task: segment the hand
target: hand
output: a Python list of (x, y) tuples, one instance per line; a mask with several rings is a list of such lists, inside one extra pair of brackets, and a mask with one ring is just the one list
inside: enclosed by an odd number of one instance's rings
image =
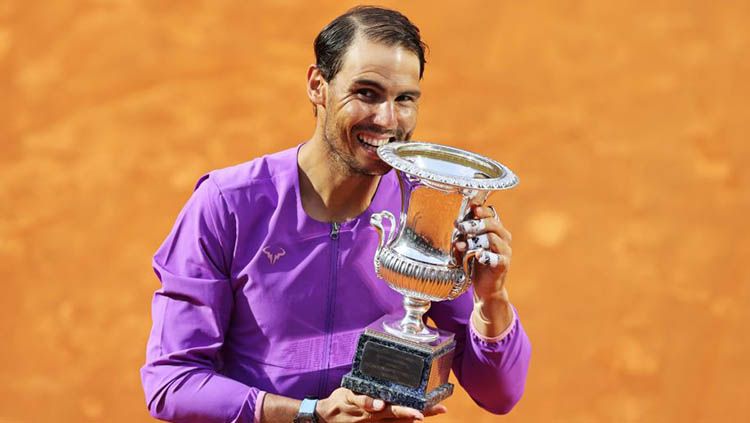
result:
[(491, 337), (501, 333), (511, 323), (513, 314), (505, 287), (505, 283), (512, 256), (511, 242), (512, 238), (511, 233), (505, 228), (494, 210), (491, 206), (480, 206), (473, 203), (472, 208), (473, 219), (456, 223), (456, 227), (461, 234), (455, 246), (461, 260), (470, 250), (477, 254), (473, 268), (472, 281), (474, 285), (474, 312), (471, 318), (475, 326), (483, 335)]
[(456, 243), (456, 249), (463, 255), (471, 250), (478, 251), (473, 278), (475, 294), (480, 298), (489, 299), (498, 296), (503, 290), (512, 255), (511, 242), (512, 238), (511, 234), (503, 225), (493, 208), (486, 206), (471, 205), (474, 219), (456, 223), (456, 227), (462, 235)]
[(424, 413), (411, 408), (395, 405), (390, 405), (381, 400), (362, 395), (358, 395), (345, 388), (338, 388), (327, 398), (319, 401), (316, 408), (319, 420), (326, 423), (351, 422), (371, 422), (383, 420), (390, 422), (416, 422), (424, 420), (424, 417), (444, 413), (448, 410), (442, 405), (437, 405), (428, 409)]

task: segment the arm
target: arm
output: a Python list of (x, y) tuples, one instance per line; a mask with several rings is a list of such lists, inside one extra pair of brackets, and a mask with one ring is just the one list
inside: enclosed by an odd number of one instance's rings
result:
[(452, 368), (460, 384), (478, 405), (494, 414), (506, 414), (517, 404), (523, 394), (531, 352), (529, 340), (518, 318), (512, 310), (511, 325), (496, 337), (489, 337), (481, 334), (471, 321), (473, 306), (472, 293), (467, 293), (452, 301), (434, 303), (429, 313), (439, 328), (454, 332), (457, 344)]
[[(148, 342), (146, 365), (140, 370), (148, 408), (152, 416), (163, 420), (179, 422), (292, 422), (299, 409), (299, 400), (263, 392), (221, 374), (221, 350), (229, 327), (233, 304), (232, 280), (230, 276), (236, 224), (217, 186), (207, 176), (200, 181), (191, 198), (181, 212), (173, 229), (154, 257), (153, 267), (163, 286), (155, 293), (152, 306), (154, 323)], [(392, 406), (340, 387), (329, 398), (319, 400), (316, 410), (323, 423), (358, 421), (365, 417), (371, 420), (400, 418), (407, 421), (424, 419), (423, 413), (404, 407)], [(427, 415), (445, 412), (444, 407), (439, 406), (427, 411)]]
[(253, 422), (256, 402), (262, 391), (224, 376), (217, 371), (221, 364), (220, 350), (224, 341), (233, 305), (232, 289), (229, 274), (234, 238), (234, 223), (217, 187), (208, 177), (204, 177), (180, 214), (171, 232), (154, 257), (153, 267), (163, 286), (155, 293), (152, 304), (153, 326), (148, 342), (146, 363), (140, 371), (149, 411), (156, 418), (172, 421), (220, 421)]
[[(338, 388), (327, 398), (319, 400), (316, 407), (316, 413), (319, 423), (337, 423), (367, 421), (377, 421), (381, 420), (406, 422), (421, 421), (427, 416), (445, 413), (445, 406), (438, 405), (427, 410), (423, 413), (407, 407), (386, 404), (384, 401), (363, 395), (359, 395), (345, 388)], [(280, 422), (292, 422), (297, 414), (301, 401), (267, 393), (263, 402), (260, 423)]]
[[(434, 304), (430, 316), (442, 328), (456, 333), (457, 346), (453, 369), (460, 383), (478, 404), (489, 411), (500, 414), (508, 413), (520, 399), (523, 393), (529, 364), (531, 348), (529, 340), (508, 297), (504, 284), (510, 261), (510, 235), (487, 207), (476, 207), (474, 211), (475, 217), (484, 221), (478, 229), (472, 225), (459, 225), (458, 229), (469, 237), (485, 235), (484, 243), (487, 252), (495, 255), (489, 260), (477, 260), (473, 281), (472, 294), (463, 296), (453, 301)], [(468, 241), (460, 241), (455, 245), (461, 253), (475, 249), (477, 245), (468, 245)]]
[[(510, 323), (498, 336), (489, 336), (481, 331), (475, 323), (477, 314), (475, 309), (466, 330), (468, 339), (461, 371), (463, 385), (474, 387), (472, 398), (481, 406), (489, 411), (499, 414), (507, 414), (520, 400), (524, 392), (531, 352), (531, 346), (528, 338), (514, 309), (508, 304), (510, 312)], [(494, 378), (488, 378), (487, 375), (494, 375)]]
[[(292, 422), (297, 414), (302, 401), (271, 394), (266, 394), (263, 400), (259, 420), (260, 423), (282, 422)], [(317, 412), (319, 407), (315, 407)]]

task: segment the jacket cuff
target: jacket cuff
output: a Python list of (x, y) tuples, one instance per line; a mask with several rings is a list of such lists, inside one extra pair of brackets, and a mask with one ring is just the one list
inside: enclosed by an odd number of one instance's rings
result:
[(478, 342), (489, 346), (492, 344), (503, 343), (511, 334), (517, 325), (517, 314), (515, 308), (511, 306), (512, 316), (511, 322), (503, 332), (496, 336), (492, 337), (488, 337), (481, 334), (478, 331), (474, 326), (473, 319), (469, 318), (469, 328), (472, 339)]
[(256, 398), (254, 416), (254, 423), (260, 423), (264, 398), (265, 398), (266, 391), (260, 391), (257, 396)]

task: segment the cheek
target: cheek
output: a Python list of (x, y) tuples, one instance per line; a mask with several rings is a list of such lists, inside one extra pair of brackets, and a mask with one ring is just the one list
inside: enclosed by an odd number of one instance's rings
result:
[(398, 119), (401, 127), (405, 129), (408, 132), (414, 129), (416, 125), (417, 117), (418, 113), (416, 107), (410, 107), (406, 108), (399, 109)]
[(350, 102), (340, 110), (340, 114), (341, 118), (338, 120), (346, 126), (355, 124), (364, 119), (371, 114), (368, 106), (364, 104), (357, 102)]

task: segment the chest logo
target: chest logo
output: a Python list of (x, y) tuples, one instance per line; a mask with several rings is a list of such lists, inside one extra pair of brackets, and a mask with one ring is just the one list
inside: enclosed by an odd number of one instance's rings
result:
[(267, 246), (262, 249), (262, 251), (266, 256), (272, 265), (276, 263), (280, 258), (286, 254), (286, 252), (283, 248), (279, 247), (274, 248)]

